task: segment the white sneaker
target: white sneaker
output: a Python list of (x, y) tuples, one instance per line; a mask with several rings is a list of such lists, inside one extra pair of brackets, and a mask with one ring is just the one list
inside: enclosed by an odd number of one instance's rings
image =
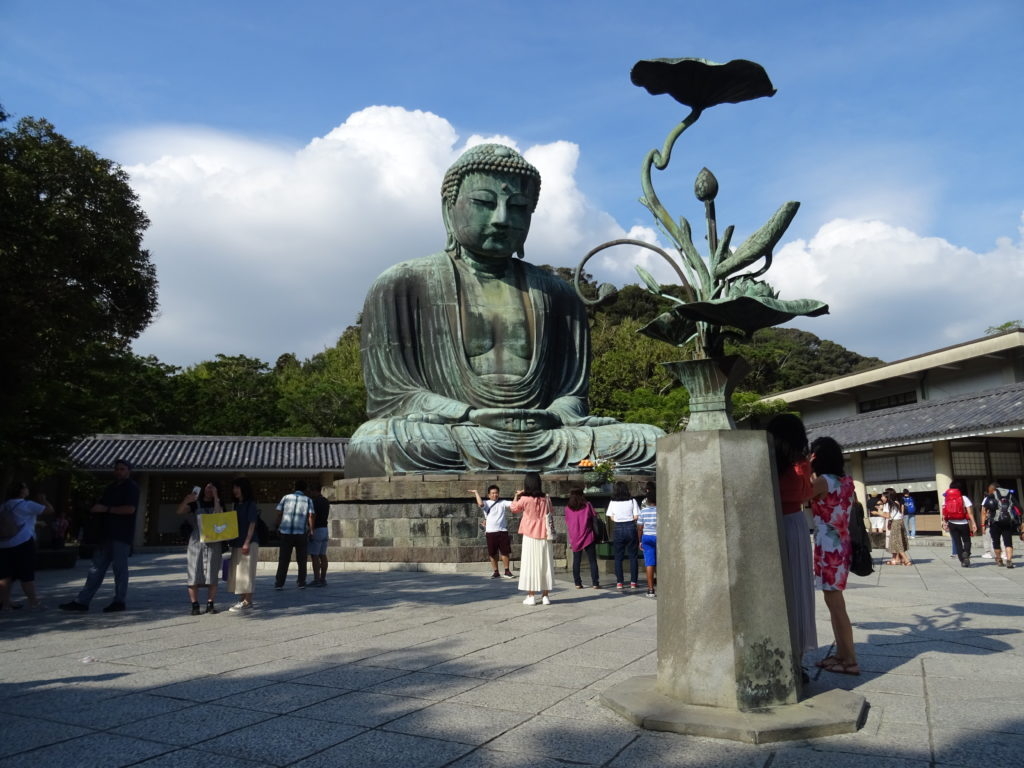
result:
[(543, 596), (541, 601), (543, 605), (549, 605), (552, 603), (551, 602), (548, 596)]
[(523, 605), (534, 606), (537, 604), (536, 597), (532, 595), (526, 597), (523, 601)]
[(246, 612), (252, 609), (252, 604), (249, 602), (244, 600), (237, 603), (230, 608), (229, 607), (229, 612)]
[(982, 556), (982, 558), (987, 559), (994, 559), (994, 554), (990, 552), (985, 552)]

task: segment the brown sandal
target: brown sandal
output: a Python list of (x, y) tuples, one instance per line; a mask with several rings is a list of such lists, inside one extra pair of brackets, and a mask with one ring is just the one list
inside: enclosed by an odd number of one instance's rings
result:
[(849, 663), (845, 663), (837, 659), (834, 663), (822, 668), (826, 671), (841, 674), (854, 676), (858, 676), (860, 672), (859, 664), (857, 662)]

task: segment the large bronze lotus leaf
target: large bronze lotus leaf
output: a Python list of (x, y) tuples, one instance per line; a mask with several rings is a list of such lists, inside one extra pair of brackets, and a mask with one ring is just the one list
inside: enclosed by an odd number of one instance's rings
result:
[(698, 329), (694, 321), (670, 310), (660, 315), (638, 331), (638, 332), (656, 340), (665, 342), (674, 346), (682, 347), (696, 335)]
[(632, 68), (630, 77), (633, 84), (644, 88), (653, 95), (668, 94), (681, 103), (694, 109), (701, 110), (722, 103), (737, 103), (762, 97), (775, 95), (776, 91), (763, 67), (752, 61), (737, 59), (723, 64), (696, 58), (681, 58), (677, 59), (655, 59), (638, 61)]
[[(685, 332), (687, 326), (684, 321), (703, 322), (719, 326), (737, 328), (749, 334), (757, 330), (786, 322), (798, 316), (816, 316), (827, 314), (829, 309), (827, 304), (813, 299), (802, 299), (785, 301), (769, 297), (740, 296), (731, 298), (695, 302), (678, 306), (656, 319), (659, 323), (658, 330), (670, 332), (676, 328)], [(648, 326), (641, 331), (649, 336)], [(669, 342), (678, 345), (686, 340)], [(664, 315), (675, 315), (674, 321)]]

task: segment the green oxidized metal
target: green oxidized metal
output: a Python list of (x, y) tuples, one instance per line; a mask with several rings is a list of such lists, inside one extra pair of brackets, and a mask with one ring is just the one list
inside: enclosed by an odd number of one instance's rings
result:
[[(754, 62), (739, 59), (720, 65), (700, 58), (641, 60), (631, 71), (632, 82), (654, 94), (669, 94), (692, 111), (670, 131), (662, 147), (648, 151), (641, 169), (642, 204), (651, 211), (659, 228), (675, 245), (677, 259), (659, 247), (639, 240), (621, 239), (602, 244), (586, 255), (577, 268), (576, 291), (584, 265), (594, 254), (614, 245), (628, 244), (654, 250), (671, 265), (684, 289), (685, 299), (666, 293), (649, 272), (637, 266), (637, 272), (650, 292), (673, 303), (674, 307), (650, 322), (639, 332), (678, 347), (694, 344), (696, 359), (722, 360), (727, 339), (748, 339), (757, 330), (783, 323), (797, 316), (815, 316), (828, 313), (827, 305), (814, 299), (782, 300), (768, 283), (758, 278), (770, 268), (774, 250), (799, 208), (799, 202), (785, 202), (769, 220), (734, 250), (730, 247), (734, 228), (730, 225), (719, 239), (715, 203), (720, 183), (706, 167), (699, 172), (694, 186), (695, 198), (704, 203), (709, 255), (705, 259), (694, 245), (690, 223), (685, 217), (673, 218), (658, 199), (652, 180), (652, 169), (666, 170), (675, 143), (708, 107), (774, 95), (775, 90), (763, 68)], [(691, 429), (731, 429), (729, 394), (738, 381), (738, 366), (722, 363), (729, 373), (710, 376), (706, 364), (682, 381), (691, 394)], [(612, 285), (601, 285), (597, 300), (582, 298), (592, 305), (611, 299), (616, 291)], [(675, 376), (692, 365), (667, 364)], [(724, 412), (720, 418), (707, 415), (720, 407)]]

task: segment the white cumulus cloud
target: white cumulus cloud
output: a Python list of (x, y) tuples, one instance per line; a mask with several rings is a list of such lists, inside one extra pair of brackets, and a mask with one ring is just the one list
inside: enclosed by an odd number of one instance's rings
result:
[[(473, 136), (462, 142), (449, 121), (427, 112), (377, 106), (354, 113), (342, 124), (298, 149), (192, 127), (161, 127), (120, 137), (117, 156), (131, 158), (125, 167), (152, 223), (146, 237), (160, 280), (160, 316), (136, 343), (136, 351), (179, 365), (212, 358), (217, 353), (250, 355), (271, 362), (287, 351), (304, 358), (333, 343), (344, 328), (355, 321), (370, 283), (383, 269), (400, 261), (439, 251), (444, 243), (439, 190), (444, 171), (468, 147), (489, 140), (516, 146), (507, 136)], [(624, 234), (609, 215), (592, 208), (574, 180), (579, 150), (574, 143), (558, 141), (519, 149), (543, 174), (542, 198), (526, 249), (531, 262), (573, 267), (593, 244)]]
[[(136, 343), (135, 350), (181, 366), (212, 358), (216, 353), (249, 355), (271, 362), (287, 351), (306, 358), (331, 344), (358, 315), (371, 280), (393, 263), (439, 251), (444, 243), (439, 190), (444, 171), (466, 148), (489, 140), (510, 145), (522, 152), (542, 173), (541, 197), (525, 252), (529, 261), (573, 268), (595, 245), (625, 236), (659, 244), (654, 226), (633, 226), (627, 233), (609, 213), (594, 207), (576, 181), (579, 146), (566, 140), (519, 148), (509, 137), (473, 135), (463, 139), (443, 116), (396, 107), (373, 106), (351, 114), (340, 126), (298, 148), (190, 126), (156, 127), (120, 137), (115, 145), (152, 224), (145, 238), (159, 272), (161, 315)], [(851, 215), (826, 221), (810, 239), (792, 241), (780, 248), (767, 278), (785, 299), (814, 298), (829, 302), (830, 316), (797, 320), (793, 324), (859, 352), (892, 360), (981, 336), (987, 327), (1024, 317), (1017, 291), (1006, 287), (1024, 284), (1024, 230), (997, 240), (990, 252), (978, 253), (886, 220)], [(601, 251), (585, 268), (599, 280), (621, 285), (638, 281), (633, 267), (640, 264), (662, 282), (675, 282), (675, 274), (658, 254), (632, 245)]]
[(1024, 318), (1024, 304), (1011, 286), (1024, 284), (1024, 227), (1019, 227), (1017, 241), (1000, 237), (992, 250), (980, 254), (939, 238), (924, 236), (905, 228), (875, 220), (838, 219), (825, 223), (809, 241), (795, 240), (781, 248), (767, 277), (784, 299), (817, 298), (830, 304), (830, 316), (797, 320), (792, 324), (866, 355), (895, 360), (983, 336), (987, 327)]

